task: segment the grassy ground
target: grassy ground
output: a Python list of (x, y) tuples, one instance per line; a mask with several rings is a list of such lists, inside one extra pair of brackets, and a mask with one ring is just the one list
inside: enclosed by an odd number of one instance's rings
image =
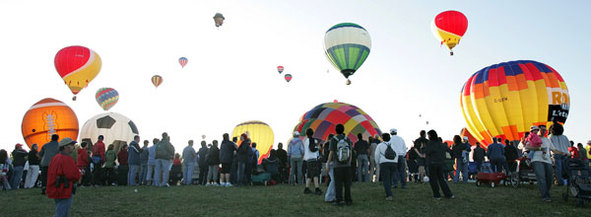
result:
[[(95, 216), (149, 216), (153, 217), (166, 216), (334, 216), (588, 216), (591, 211), (591, 205), (586, 204), (585, 208), (576, 208), (572, 197), (565, 203), (561, 197), (566, 187), (553, 187), (551, 193), (553, 201), (549, 203), (540, 201), (537, 185), (524, 185), (516, 189), (502, 186), (494, 188), (486, 187), (478, 187), (474, 184), (449, 184), (456, 197), (455, 199), (444, 199), (437, 201), (431, 198), (431, 191), (428, 184), (409, 184), (408, 189), (394, 189), (394, 201), (386, 201), (382, 186), (378, 184), (362, 183), (354, 183), (352, 188), (353, 206), (347, 207), (335, 207), (323, 201), (324, 196), (304, 195), (302, 186), (281, 185), (268, 187), (258, 186), (235, 188), (192, 186), (178, 186), (166, 188), (144, 187), (91, 187), (79, 188), (69, 215), (88, 217)], [(1, 216), (52, 216), (54, 211), (54, 202), (39, 194), (41, 189), (27, 189), (21, 190), (0, 192)], [(139, 190), (136, 194), (133, 189)]]

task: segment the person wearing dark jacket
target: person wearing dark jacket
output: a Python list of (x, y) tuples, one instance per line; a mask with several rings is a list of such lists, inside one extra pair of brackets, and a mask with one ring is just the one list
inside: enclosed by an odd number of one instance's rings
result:
[(518, 152), (516, 147), (511, 144), (509, 140), (505, 140), (505, 143), (504, 154), (507, 162), (508, 168), (511, 173), (515, 172), (517, 168), (517, 164), (516, 160), (518, 159)]
[(38, 146), (37, 144), (33, 144), (31, 148), (31, 150), (28, 155), (29, 169), (26, 177), (25, 182), (24, 188), (30, 188), (34, 187), (38, 177), (39, 173), (39, 166), (40, 160), (37, 156), (38, 150)]
[(461, 141), (461, 137), (459, 135), (455, 135), (453, 139), (454, 144), (453, 145), (451, 152), (452, 157), (455, 161), (456, 172), (453, 178), (454, 183), (455, 183), (459, 182), (460, 178), (460, 174), (462, 175), (462, 179), (464, 183), (467, 183), (468, 177), (468, 162), (464, 160), (463, 152), (467, 149), (467, 145)]
[(249, 150), (252, 151), (250, 143), (251, 143), (246, 133), (243, 133), (240, 138), (240, 145), (237, 152), (237, 160), (238, 164), (237, 169), (237, 181), (238, 185), (244, 185), (247, 183), (246, 170), (246, 166), (248, 162), (248, 154)]
[(278, 157), (276, 156), (277, 154), (277, 150), (271, 150), (268, 158), (263, 159), (262, 164), (265, 171), (271, 175), (271, 179), (275, 181), (275, 182), (279, 182), (280, 177), (279, 174), (279, 168), (282, 163)]
[(217, 139), (212, 141), (212, 146), (209, 150), (208, 154), (207, 155), (208, 175), (207, 174), (208, 185), (218, 186), (220, 185), (216, 182), (218, 181), (218, 176), (220, 160), (219, 155), (220, 151), (218, 147), (218, 143)]
[(118, 177), (118, 185), (127, 185), (127, 181), (129, 168), (128, 161), (128, 145), (124, 143), (120, 150), (117, 154), (117, 160), (119, 163), (119, 165), (117, 169)]
[(47, 143), (42, 146), (41, 151), (38, 152), (38, 157), (41, 158), (40, 166), (41, 172), (42, 190), (41, 194), (45, 194), (46, 192), (47, 180), (48, 168), (52, 158), (59, 152), (58, 147), (59, 141), (58, 143), (59, 138), (59, 134), (52, 134), (51, 139), (51, 141)]
[(480, 143), (478, 142), (476, 142), (476, 147), (474, 150), (473, 159), (475, 163), (476, 161), (476, 166), (477, 172), (480, 172), (481, 170), (481, 166), (485, 159), (485, 150), (482, 148)]
[[(278, 180), (279, 180), (279, 183), (283, 183), (287, 181), (287, 151), (283, 149), (283, 145), (282, 143), (278, 143), (278, 147), (276, 151), (276, 152), (277, 157), (280, 163), (279, 168), (279, 174), (280, 176)], [(326, 160), (326, 158), (323, 159)]]
[(232, 186), (230, 182), (232, 163), (234, 158), (234, 152), (237, 148), (235, 143), (229, 140), (229, 134), (224, 132), (223, 136), (223, 140), (220, 147), (219, 159), (222, 166), (220, 178), (220, 185), (225, 187), (229, 187)]
[(198, 152), (197, 154), (199, 159), (198, 158), (199, 174), (199, 183), (200, 185), (204, 185), (206, 184), (206, 180), (208, 168), (207, 159), (208, 152), (209, 150), (205, 141), (201, 141), (201, 147)]
[(443, 173), (445, 154), (445, 146), (440, 140), (439, 142), (438, 136), (435, 130), (431, 130), (427, 133), (429, 139), (426, 146), (424, 150), (424, 154), (428, 168), (429, 172), (429, 182), (435, 199), (440, 199), (441, 197), (439, 190), (441, 188), (446, 198), (453, 198), (455, 197), (448, 186), (443, 177), (444, 171)]
[(13, 174), (11, 182), (11, 185), (12, 189), (17, 189), (20, 187), (20, 183), (23, 175), (24, 167), (24, 166), (26, 162), (26, 157), (28, 156), (28, 152), (26, 151), (22, 148), (22, 144), (16, 144), (15, 147), (14, 151), (12, 152), (13, 162), (12, 161), (13, 167)]
[(170, 186), (168, 182), (169, 178), (170, 170), (172, 167), (175, 150), (174, 146), (170, 142), (170, 136), (166, 132), (162, 133), (162, 138), (156, 145), (156, 155), (155, 157), (156, 161), (155, 170), (156, 174), (154, 176), (154, 185), (157, 186), (168, 187)]
[[(503, 168), (507, 169), (506, 163), (507, 163), (505, 156), (505, 151), (503, 145), (498, 142), (500, 138), (493, 137), (493, 144), (489, 145), (486, 154), (489, 159), (491, 163), (491, 169), (495, 172), (502, 172)], [(507, 171), (507, 174), (509, 174), (509, 171)]]
[(148, 140), (145, 140), (143, 141), (144, 145), (141, 150), (140, 155), (140, 167), (139, 180), (139, 184), (143, 184), (142, 185), (146, 184), (146, 180), (148, 167), (149, 154), (149, 150), (148, 146), (149, 142)]
[(55, 216), (68, 216), (69, 210), (72, 204), (72, 196), (75, 191), (73, 190), (75, 182), (81, 178), (81, 171), (77, 169), (74, 159), (68, 155), (74, 150), (74, 144), (77, 142), (69, 138), (64, 138), (59, 143), (59, 153), (57, 154), (51, 159), (48, 170), (48, 181), (46, 190), (47, 198), (54, 199), (56, 208)]
[(141, 163), (140, 159), (140, 155), (142, 150), (139, 145), (140, 139), (139, 135), (135, 135), (133, 140), (130, 144), (128, 148), (128, 166), (129, 164), (128, 177), (127, 184), (130, 186), (135, 186), (139, 184), (136, 182)]

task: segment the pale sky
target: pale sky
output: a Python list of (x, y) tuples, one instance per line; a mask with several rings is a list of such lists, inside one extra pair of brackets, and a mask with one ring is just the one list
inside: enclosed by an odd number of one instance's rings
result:
[[(3, 138), (0, 148), (12, 151), (16, 143), (24, 143), (21, 131), (22, 118), (31, 105), (44, 98), (50, 97), (63, 101), (75, 111), (81, 127), (90, 118), (103, 112), (93, 96), (99, 87), (114, 87), (120, 94), (119, 102), (110, 110), (126, 116), (135, 122), (143, 139), (151, 139), (166, 131), (177, 150), (183, 149), (189, 139), (200, 141), (203, 134), (208, 142), (232, 131), (235, 125), (248, 120), (260, 120), (270, 125), (275, 134), (275, 144), (287, 141), (300, 117), (318, 104), (337, 100), (358, 106), (372, 117), (383, 131), (395, 127), (408, 144), (417, 137), (420, 129), (436, 129), (444, 139), (450, 139), (466, 125), (459, 105), (460, 89), (471, 74), (489, 65), (515, 60), (535, 60), (549, 65), (558, 71), (566, 81), (571, 99), (571, 110), (565, 126), (565, 135), (576, 142), (585, 142), (591, 138), (585, 126), (591, 121), (589, 95), (591, 91), (589, 72), (591, 55), (589, 3), (585, 1), (406, 1), (352, 1), (334, 0), (313, 1), (277, 0), (195, 1), (44, 1), (0, 1), (0, 71), (5, 78), (0, 90), (4, 102), (2, 108), (4, 116), (0, 129)], [(372, 39), (372, 49), (367, 60), (351, 78), (353, 84), (346, 86), (344, 77), (328, 62), (323, 49), (324, 34), (331, 26), (342, 22), (353, 22), (365, 27)], [(72, 94), (55, 70), (53, 60), (57, 50), (70, 45), (81, 45), (96, 51), (102, 59), (102, 69), (96, 78), (78, 94), (77, 101), (71, 101)], [(444, 10), (458, 10), (466, 15), (470, 24), (452, 58), (435, 38), (430, 29), (431, 19)], [(288, 84), (276, 70), (277, 65), (283, 65), (286, 73), (293, 74), (293, 80)], [(226, 19), (223, 26), (216, 28), (212, 18), (216, 12), (223, 13)], [(162, 75), (164, 82), (158, 89), (153, 87), (149, 79), (156, 74)], [(176, 60), (183, 56), (190, 60), (183, 70)]]

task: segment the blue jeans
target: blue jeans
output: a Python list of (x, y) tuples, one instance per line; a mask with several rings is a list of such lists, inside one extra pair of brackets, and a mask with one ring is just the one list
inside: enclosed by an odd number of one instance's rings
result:
[(404, 156), (400, 155), (398, 157), (398, 163), (396, 163), (396, 169), (394, 173), (393, 180), (393, 185), (395, 186), (399, 185), (398, 184), (399, 181), (401, 183), (401, 187), (405, 187), (406, 185), (406, 180), (407, 176), (406, 169), (406, 160)]
[(11, 185), (12, 189), (17, 189), (19, 188), (19, 184), (22, 178), (24, 167), (25, 166), (15, 166), (13, 169), (13, 174), (10, 185)]
[(152, 185), (155, 185), (155, 182), (153, 182), (155, 177), (156, 172), (155, 169), (155, 163), (153, 164), (148, 164), (147, 167), (146, 177), (146, 181), (150, 181)]
[(243, 185), (247, 184), (247, 178), (245, 172), (246, 174), (246, 163), (248, 162), (240, 162), (239, 160), (237, 168), (237, 181), (238, 185)]
[(140, 165), (129, 165), (128, 176), (128, 181), (127, 179), (128, 186), (133, 186), (137, 185), (136, 180), (136, 178), (138, 174), (138, 172)]
[(190, 185), (192, 182), (192, 178), (195, 165), (194, 163), (190, 162), (189, 163), (185, 163), (183, 166), (183, 182), (181, 182), (185, 185)]
[(392, 182), (393, 178), (392, 177), (396, 172), (398, 168), (396, 163), (387, 162), (385, 163), (381, 163), (380, 166), (380, 172), (382, 177), (384, 189), (386, 194), (386, 198), (392, 196), (392, 191), (391, 186), (392, 188)]
[[(289, 183), (294, 184), (296, 183), (296, 179), (298, 184), (303, 184), (302, 168), (303, 162), (303, 158), (301, 157), (291, 157), (290, 160), (290, 176)], [(297, 175), (296, 172), (296, 167), (297, 169)]]
[(553, 155), (555, 166), (555, 174), (558, 185), (564, 185), (566, 184), (566, 180), (563, 178), (563, 174), (566, 170), (565, 171), (566, 164), (565, 164), (567, 156), (555, 154)]
[(73, 195), (69, 198), (65, 199), (54, 199), (56, 207), (55, 217), (67, 217), (71, 206), (72, 205)]
[(172, 160), (160, 159), (156, 159), (155, 171), (154, 178), (154, 185), (157, 186), (164, 186), (168, 183), (169, 175), (170, 170), (172, 165)]
[(143, 184), (145, 185), (147, 173), (147, 168), (148, 168), (147, 164), (141, 164), (140, 168), (139, 179), (139, 184)]
[(368, 172), (369, 168), (369, 162), (368, 155), (364, 154), (362, 154), (357, 156), (357, 164), (358, 162), (357, 173), (358, 177), (357, 181), (360, 182), (364, 181), (365, 182), (369, 182), (369, 176)]
[(461, 173), (462, 177), (462, 181), (465, 183), (467, 183), (468, 179), (468, 163), (464, 163), (462, 159), (460, 158), (456, 158), (456, 170), (455, 174), (453, 178), (453, 180), (456, 184), (459, 180), (460, 176)]
[(552, 168), (552, 164), (544, 163), (545, 162), (534, 161), (536, 162), (532, 162), (534, 171), (541, 194), (541, 198), (544, 199), (550, 199), (550, 193), (549, 193), (552, 183), (553, 179)]
[(336, 200), (335, 184), (334, 173), (334, 166), (332, 162), (328, 164), (330, 168), (329, 171), (330, 182), (327, 188), (325, 196), (325, 201), (328, 202)]

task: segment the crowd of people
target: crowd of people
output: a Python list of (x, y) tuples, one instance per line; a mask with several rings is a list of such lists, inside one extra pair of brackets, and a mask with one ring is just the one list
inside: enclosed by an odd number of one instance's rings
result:
[[(343, 124), (337, 124), (335, 128), (336, 135), (329, 135), (325, 141), (313, 138), (314, 129), (307, 129), (303, 137), (296, 131), (288, 143), (287, 151), (280, 142), (276, 149), (271, 150), (269, 156), (260, 161), (256, 143), (251, 141), (248, 131), (230, 140), (229, 134), (224, 134), (220, 146), (215, 139), (209, 144), (202, 140), (199, 150), (193, 148), (193, 140), (189, 140), (187, 146), (177, 154), (167, 132), (152, 141), (145, 140), (140, 148), (140, 136), (135, 136), (129, 145), (125, 144), (117, 151), (112, 143), (105, 148), (104, 137), (100, 135), (94, 144), (83, 142), (78, 146), (71, 138), (63, 138), (60, 142), (57, 134), (52, 135), (51, 140), (39, 150), (36, 143), (28, 153), (19, 143), (9, 156), (6, 150), (0, 150), (0, 164), (2, 189), (11, 189), (41, 187), (41, 193), (56, 200), (56, 213), (66, 213), (72, 203), (71, 196), (76, 191), (76, 186), (147, 185), (166, 187), (173, 185), (198, 185), (231, 187), (257, 184), (272, 185), (279, 184), (304, 185), (303, 194), (324, 194), (324, 200), (338, 206), (352, 205), (351, 185), (353, 181), (362, 182), (382, 182), (386, 200), (393, 200), (392, 188), (407, 189), (407, 182), (429, 183), (435, 199), (441, 199), (441, 190), (445, 198), (456, 198), (447, 182), (466, 183), (478, 172), (502, 172), (510, 176), (516, 172), (520, 160), (527, 159), (533, 168), (543, 201), (551, 201), (549, 191), (554, 181), (559, 186), (568, 184), (567, 160), (572, 159), (580, 160), (589, 171), (587, 154), (591, 154), (580, 142), (577, 146), (563, 134), (564, 128), (559, 124), (550, 125), (549, 136), (545, 125), (532, 126), (519, 142), (505, 141), (503, 146), (501, 138), (493, 138), (493, 143), (484, 148), (480, 143), (470, 144), (467, 137), (454, 136), (452, 144), (448, 146), (435, 130), (421, 131), (411, 146), (407, 146), (403, 138), (397, 135), (398, 129), (392, 129), (387, 133), (364, 139), (361, 133), (357, 135), (358, 141), (354, 143), (347, 137)], [(325, 193), (320, 189), (323, 182), (327, 184)]]

